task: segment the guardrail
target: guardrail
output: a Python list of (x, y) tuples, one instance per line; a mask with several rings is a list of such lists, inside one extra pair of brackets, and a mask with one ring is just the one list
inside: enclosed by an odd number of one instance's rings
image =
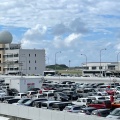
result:
[(56, 76), (58, 77), (54, 76), (55, 77), (51, 76), (45, 76), (44, 79), (51, 80), (56, 82), (69, 81), (77, 82), (84, 83), (108, 83), (106, 84), (111, 83), (113, 83), (113, 79), (116, 79), (116, 82), (120, 82), (120, 78), (114, 77), (68, 77)]
[(44, 109), (32, 107), (30, 107), (19, 105), (21, 106), (17, 105), (14, 105), (10, 104), (0, 103), (0, 114), (16, 117), (21, 118), (33, 120), (88, 120), (88, 116), (89, 118), (89, 120), (108, 120), (108, 119), (100, 117), (88, 115), (81, 115), (76, 113), (72, 113), (60, 111), (56, 111), (52, 110)]

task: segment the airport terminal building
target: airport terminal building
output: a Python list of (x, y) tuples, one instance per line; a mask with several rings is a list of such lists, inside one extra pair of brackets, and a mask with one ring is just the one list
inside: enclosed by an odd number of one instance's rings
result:
[(120, 76), (120, 62), (119, 61), (117, 62), (100, 62), (102, 63), (98, 62), (89, 62), (86, 64), (85, 62), (82, 66), (82, 69), (83, 75), (98, 76), (110, 76), (111, 75), (116, 76)]

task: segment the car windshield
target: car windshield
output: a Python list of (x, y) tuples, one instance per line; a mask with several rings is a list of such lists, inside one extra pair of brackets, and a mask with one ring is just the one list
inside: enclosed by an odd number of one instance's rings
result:
[(66, 95), (62, 93), (59, 93), (60, 96), (65, 96), (66, 98)]
[(64, 110), (70, 110), (72, 108), (70, 107), (65, 107)]
[(27, 105), (30, 104), (32, 101), (33, 100), (29, 100), (25, 103), (23, 104)]
[(120, 109), (116, 109), (114, 110), (109, 114), (115, 116), (120, 116)]
[(21, 103), (25, 100), (21, 99), (17, 102), (20, 103)]

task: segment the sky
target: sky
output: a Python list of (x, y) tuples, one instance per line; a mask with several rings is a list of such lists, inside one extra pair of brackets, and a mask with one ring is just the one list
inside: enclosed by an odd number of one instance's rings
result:
[[(87, 57), (87, 62), (100, 62), (100, 53), (101, 55), (101, 62), (117, 62), (117, 54), (119, 57), (120, 47), (120, 0), (0, 0), (0, 32), (5, 30), (9, 31), (13, 35), (13, 39), (12, 43), (21, 43), (22, 49), (45, 49), (45, 56), (47, 65), (51, 65), (55, 64), (55, 57), (57, 64), (64, 64), (71, 67), (74, 66), (80, 66), (85, 63)], [(118, 59), (120, 60), (120, 56)]]

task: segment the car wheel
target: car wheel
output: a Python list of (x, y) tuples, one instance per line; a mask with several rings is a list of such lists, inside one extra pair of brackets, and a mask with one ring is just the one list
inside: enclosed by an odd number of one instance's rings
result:
[(85, 106), (87, 105), (83, 105), (83, 108), (87, 107)]

